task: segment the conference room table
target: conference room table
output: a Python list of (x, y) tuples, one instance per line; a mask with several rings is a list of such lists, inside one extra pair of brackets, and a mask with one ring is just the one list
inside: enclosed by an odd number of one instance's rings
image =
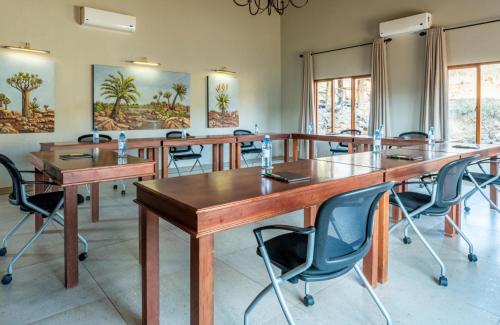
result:
[[(214, 282), (213, 275), (214, 237), (216, 233), (283, 214), (287, 212), (304, 209), (304, 226), (313, 225), (318, 206), (328, 198), (342, 193), (387, 181), (399, 182), (437, 171), (446, 164), (464, 156), (475, 155), (494, 157), (500, 155), (500, 146), (481, 146), (477, 149), (446, 150), (447, 146), (430, 148), (405, 148), (386, 150), (381, 153), (365, 152), (298, 161), (275, 165), (275, 172), (286, 171), (311, 176), (311, 181), (288, 184), (260, 177), (260, 168), (251, 168), (137, 183), (137, 199), (141, 229), (140, 243), (142, 271), (142, 282), (143, 324), (159, 324), (159, 260), (158, 219), (162, 218), (191, 235), (190, 294), (191, 324), (214, 324), (213, 302)], [(372, 286), (388, 281), (389, 258), (388, 254), (389, 232), (389, 192), (381, 198), (375, 221), (372, 247), (363, 262), (363, 270)], [(388, 158), (389, 154), (415, 155), (422, 156), (421, 160), (414, 161)]]
[[(78, 243), (77, 239), (78, 225), (77, 190), (78, 185), (87, 184), (92, 184), (92, 218), (98, 217), (99, 201), (99, 183), (121, 179), (137, 178), (142, 179), (152, 179), (155, 175), (156, 166), (154, 161), (132, 156), (125, 158), (119, 158), (116, 152), (112, 150), (100, 149), (98, 153), (91, 149), (80, 149), (76, 150), (60, 150), (31, 152), (29, 158), (35, 169), (35, 181), (45, 181), (49, 179), (63, 189), (64, 193), (64, 239), (65, 283), (66, 288), (75, 287), (78, 283)], [(69, 154), (89, 154), (86, 158), (64, 160), (60, 156)], [(35, 194), (43, 193), (45, 189), (44, 184), (37, 184), (35, 188)], [(43, 221), (42, 216), (36, 216), (36, 227), (40, 227)]]

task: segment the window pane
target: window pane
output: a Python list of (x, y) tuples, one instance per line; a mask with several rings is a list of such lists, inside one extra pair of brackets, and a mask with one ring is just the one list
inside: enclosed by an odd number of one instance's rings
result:
[(362, 134), (368, 134), (368, 130), (370, 107), (371, 81), (371, 78), (360, 78), (355, 80), (356, 84), (355, 85), (356, 94), (355, 103), (355, 108), (356, 122), (355, 120), (356, 129), (361, 130)]
[(344, 78), (335, 80), (335, 97), (334, 120), (334, 131), (339, 132), (346, 129), (351, 129), (351, 78)]
[(449, 122), (450, 140), (464, 142), (475, 143), (476, 121), (476, 80), (477, 74), (475, 68), (464, 68), (462, 69), (453, 69), (449, 70)]
[(331, 131), (331, 124), (332, 90), (331, 92), (332, 82), (330, 81), (318, 81), (317, 84), (317, 121), (317, 134), (325, 134)]
[(481, 65), (481, 143), (500, 143), (500, 64)]

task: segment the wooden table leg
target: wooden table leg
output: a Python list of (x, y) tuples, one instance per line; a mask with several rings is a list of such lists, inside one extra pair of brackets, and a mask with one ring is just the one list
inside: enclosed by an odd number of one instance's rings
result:
[(154, 152), (155, 170), (155, 177), (156, 179), (160, 179), (161, 178), (160, 169), (160, 157), (164, 156), (163, 155), (162, 151), (162, 147), (157, 147), (159, 148), (153, 148)]
[(218, 169), (219, 171), (223, 171), (224, 169), (224, 144), (219, 144), (217, 145), (218, 149)]
[(313, 140), (309, 140), (309, 159), (314, 159), (315, 157), (315, 141)]
[(159, 218), (146, 208), (139, 206), (139, 215), (141, 235), (139, 239), (141, 244), (140, 245), (141, 274), (142, 280), (142, 324), (146, 325), (159, 325), (159, 319), (160, 287), (159, 278)]
[(94, 223), (99, 221), (99, 183), (93, 183), (89, 186), (91, 186), (91, 221)]
[(191, 251), (190, 271), (191, 275), (190, 292), (190, 316), (190, 325), (214, 325), (214, 319), (214, 239), (213, 235), (208, 235), (199, 238), (191, 237), (190, 251)]
[(78, 227), (77, 186), (69, 186), (64, 188), (64, 245), (65, 267), (65, 288), (71, 288), (77, 286), (79, 281), (78, 268), (78, 242), (77, 237)]
[(295, 139), (293, 141), (293, 150), (292, 157), (293, 161), (297, 161), (299, 157), (299, 141), (301, 140)]
[(162, 173), (162, 178), (167, 178), (168, 176), (169, 157), (169, 147), (163, 146), (165, 147), (162, 147), (163, 154), (162, 157), (162, 170), (161, 175)]
[(379, 233), (378, 240), (378, 282), (383, 283), (387, 282), (388, 278), (388, 258), (389, 236), (389, 192), (386, 192), (381, 198), (379, 204), (379, 224), (378, 229)]
[[(48, 181), (49, 179), (43, 172), (38, 170), (35, 167), (35, 173), (34, 175), (35, 181)], [(35, 217), (35, 232), (36, 232), (40, 229), (43, 224), (43, 218), (41, 214), (36, 214)], [(46, 189), (46, 185), (42, 184), (35, 184), (34, 188), (34, 192), (35, 194), (39, 194), (44, 193), (45, 189)]]
[(312, 206), (304, 209), (304, 227), (308, 227), (316, 225), (315, 224), (316, 216), (318, 208), (318, 206)]
[(348, 142), (348, 153), (353, 153), (354, 151), (354, 145), (351, 141), (349, 144)]
[(241, 143), (237, 142), (235, 145), (235, 168), (238, 169), (241, 167)]
[(213, 144), (212, 147), (212, 171), (214, 172), (218, 171), (218, 146), (217, 144)]
[[(392, 219), (393, 223), (396, 223), (400, 221), (403, 217), (402, 210), (398, 207), (395, 205), (393, 205), (392, 208)], [(407, 191), (407, 184), (404, 182), (403, 181), (401, 185), (396, 187), (396, 191), (399, 192), (403, 192)]]
[[(461, 214), (462, 206), (461, 204), (457, 204), (452, 207), (450, 212), (449, 215), (452, 220), (456, 223), (458, 227), (461, 227)], [(456, 236), (457, 232), (456, 231), (449, 222), (445, 220), (445, 228), (444, 232), (446, 237), (452, 237)]]
[(378, 283), (378, 264), (379, 260), (378, 256), (379, 252), (379, 245), (378, 241), (379, 233), (378, 227), (379, 228), (380, 209), (378, 208), (375, 213), (374, 218), (373, 230), (372, 243), (371, 247), (368, 253), (363, 260), (363, 270), (364, 274), (371, 285), (374, 289)]
[(235, 148), (236, 144), (234, 143), (229, 143), (229, 167), (231, 170), (235, 168)]
[[(492, 175), (496, 175), (499, 173), (498, 166), (498, 159), (497, 157), (493, 157), (491, 162), (490, 165), (490, 174)], [(490, 200), (498, 206), (499, 202), (498, 197), (498, 192), (494, 185), (491, 185), (490, 188)], [(491, 208), (494, 209), (493, 205)]]
[(288, 162), (289, 160), (289, 139), (284, 139), (284, 162)]
[(144, 150), (143, 148), (139, 148), (138, 151), (138, 157), (143, 158), (144, 158)]

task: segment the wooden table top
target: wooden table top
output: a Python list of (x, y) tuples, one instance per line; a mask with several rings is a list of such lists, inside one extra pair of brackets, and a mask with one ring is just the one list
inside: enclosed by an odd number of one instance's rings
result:
[(405, 147), (405, 149), (411, 150), (428, 151), (428, 150), (460, 154), (460, 157), (466, 157), (478, 154), (482, 157), (490, 157), (500, 152), (500, 144), (482, 144), (478, 145), (477, 144), (478, 148), (456, 148), (457, 145), (470, 145), (472, 144), (458, 143), (441, 143), (437, 143), (433, 146), (425, 144)]
[(92, 158), (62, 160), (59, 156), (67, 154), (88, 154), (92, 155), (92, 149), (79, 149), (77, 150), (64, 150), (44, 151), (34, 152), (30, 153), (30, 161), (37, 169), (46, 173), (55, 181), (63, 185), (73, 185), (77, 183), (84, 184), (117, 179), (141, 177), (153, 175), (155, 168), (155, 162), (141, 158), (129, 156), (125, 159), (119, 159), (117, 153), (111, 150), (100, 149), (98, 155)]
[[(117, 149), (117, 140), (113, 138), (113, 140), (96, 144), (90, 143), (80, 143), (76, 141), (60, 142), (56, 142), (40, 143), (40, 147), (42, 151), (81, 149), (85, 149), (97, 147), (103, 149), (111, 149), (109, 150)], [(162, 141), (165, 138), (127, 138), (128, 149), (138, 148), (161, 147)]]
[(273, 172), (285, 171), (310, 176), (310, 181), (287, 183), (261, 177), (261, 168), (250, 168), (141, 182), (137, 183), (138, 191), (137, 195), (138, 203), (146, 206), (188, 232), (199, 236), (203, 234), (214, 232), (266, 218), (320, 203), (329, 197), (339, 193), (383, 182), (383, 173), (372, 168), (333, 163), (316, 160), (301, 160), (296, 162), (275, 165)]
[[(347, 143), (351, 142), (355, 144), (373, 144), (373, 137), (366, 135), (360, 135), (338, 134), (327, 134), (323, 135), (315, 134), (310, 134), (294, 133), (290, 136), (294, 139), (313, 140), (323, 141), (340, 142)], [(382, 145), (403, 146), (425, 144), (427, 140), (425, 139), (405, 139), (389, 137), (390, 138), (382, 138)]]
[(292, 134), (288, 133), (274, 133), (276, 132), (260, 133), (259, 131), (259, 134), (241, 135), (236, 136), (237, 138), (237, 142), (254, 141), (261, 141), (263, 140), (265, 135), (269, 135), (271, 139), (271, 140), (290, 139)]
[(162, 140), (162, 145), (167, 147), (174, 146), (186, 146), (190, 145), (211, 144), (232, 143), (236, 143), (236, 137), (231, 134), (225, 134), (223, 135), (210, 135), (194, 136), (190, 136), (186, 138), (168, 138), (170, 139), (164, 138)]

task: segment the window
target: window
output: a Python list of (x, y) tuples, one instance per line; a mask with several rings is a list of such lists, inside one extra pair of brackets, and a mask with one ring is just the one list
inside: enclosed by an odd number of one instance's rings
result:
[(455, 141), (475, 143), (500, 143), (500, 63), (485, 63), (483, 64), (475, 64), (460, 66), (454, 66), (449, 68), (449, 118), (450, 140)]
[(315, 81), (316, 105), (316, 116), (317, 134), (324, 134), (332, 132), (339, 132), (346, 129), (360, 129), (364, 135), (368, 132), (368, 124), (370, 105), (371, 79), (368, 75), (367, 76), (353, 77), (322, 80)]

